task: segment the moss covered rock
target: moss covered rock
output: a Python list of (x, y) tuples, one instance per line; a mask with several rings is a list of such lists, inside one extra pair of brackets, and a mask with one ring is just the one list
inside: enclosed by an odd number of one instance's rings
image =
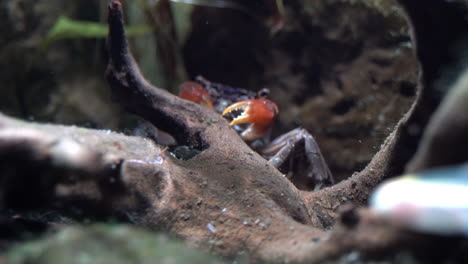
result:
[(208, 264), (224, 263), (222, 261), (204, 252), (188, 247), (178, 240), (163, 234), (155, 233), (122, 225), (95, 225), (87, 227), (68, 227), (58, 232), (37, 241), (29, 242), (11, 249), (6, 256), (7, 263), (15, 264), (20, 263), (42, 263), (46, 264), (63, 263), (84, 264), (115, 263), (167, 263), (175, 264), (179, 263)]

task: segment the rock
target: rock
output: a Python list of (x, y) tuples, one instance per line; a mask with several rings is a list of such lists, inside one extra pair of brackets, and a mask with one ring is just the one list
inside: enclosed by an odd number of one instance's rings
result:
[(22, 244), (9, 250), (6, 257), (6, 262), (10, 264), (25, 263), (49, 264), (62, 263), (82, 264), (89, 263), (97, 264), (102, 263), (167, 263), (220, 264), (225, 262), (204, 252), (189, 247), (176, 239), (163, 234), (144, 230), (123, 225), (101, 224), (100, 225), (67, 227), (54, 234), (49, 235), (39, 240)]

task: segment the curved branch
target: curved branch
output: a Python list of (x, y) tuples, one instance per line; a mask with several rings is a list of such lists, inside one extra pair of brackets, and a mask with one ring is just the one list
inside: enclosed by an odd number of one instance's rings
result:
[[(131, 111), (142, 116), (157, 126), (173, 134), (180, 143), (206, 149), (189, 161), (182, 161), (172, 158), (151, 141), (140, 138), (124, 136), (109, 132), (59, 126), (31, 124), (0, 116), (0, 154), (11, 157), (14, 167), (2, 160), (1, 172), (10, 170), (10, 174), (0, 174), (3, 184), (5, 177), (9, 180), (0, 187), (1, 203), (10, 205), (16, 199), (37, 199), (35, 195), (48, 194), (47, 198), (31, 205), (53, 206), (47, 202), (58, 197), (60, 203), (68, 204), (66, 199), (77, 197), (88, 200), (88, 205), (98, 204), (109, 211), (107, 216), (117, 212), (125, 214), (137, 225), (170, 231), (201, 247), (209, 248), (222, 256), (233, 257), (244, 251), (251, 260), (262, 262), (320, 263), (355, 250), (367, 253), (375, 253), (420, 245), (424, 239), (429, 243), (436, 241), (433, 237), (411, 234), (387, 221), (366, 211), (338, 209), (349, 200), (363, 206), (374, 187), (384, 179), (401, 173), (409, 159), (414, 155), (421, 133), (412, 133), (412, 126), (425, 127), (430, 112), (425, 112), (428, 97), (424, 96), (427, 86), (421, 77), (417, 100), (365, 170), (334, 186), (318, 192), (300, 192), (268, 162), (249, 149), (221, 117), (212, 111), (181, 99), (151, 85), (144, 79), (130, 53), (124, 31), (121, 4), (114, 0), (109, 7), (109, 42), (110, 60), (107, 76), (117, 100)], [(49, 169), (55, 166), (71, 173), (66, 177)], [(337, 221), (333, 231), (323, 232), (323, 227), (330, 226)], [(25, 167), (21, 174), (11, 170)], [(24, 191), (36, 191), (31, 198)], [(73, 180), (73, 175), (78, 172), (84, 173)], [(93, 215), (86, 206), (83, 213)], [(69, 139), (79, 144), (69, 144)]]
[[(184, 100), (150, 84), (143, 77), (129, 50), (128, 43), (125, 34), (123, 19), (122, 7), (119, 1), (114, 1), (109, 6), (109, 14), (108, 18), (109, 26), (108, 49), (109, 49), (110, 59), (106, 75), (107, 79), (113, 90), (113, 96), (117, 100), (130, 111), (146, 119), (159, 128), (172, 134), (180, 144), (192, 146), (201, 149), (205, 149), (209, 144), (210, 138), (205, 136), (201, 137), (207, 127), (207, 123), (217, 126), (218, 121), (225, 124), (223, 119), (212, 111), (193, 103)], [(221, 130), (223, 126), (219, 126)]]
[[(454, 49), (467, 41), (468, 33), (468, 21), (465, 17), (467, 10), (467, 4), (455, 1), (433, 0), (422, 3), (410, 0), (399, 0), (407, 13), (412, 31), (412, 40), (421, 66), (416, 99), (409, 111), (398, 123), (393, 133), (389, 135), (382, 147), (365, 169), (346, 180), (319, 192), (303, 194), (311, 207), (320, 217), (326, 226), (331, 225), (338, 215), (337, 210), (344, 203), (351, 201), (359, 205), (365, 205), (370, 193), (382, 180), (403, 174), (408, 163), (413, 159), (408, 168), (411, 172), (437, 165), (457, 163), (468, 158), (464, 142), (465, 138), (467, 122), (463, 114), (466, 110), (464, 104), (466, 96), (465, 87), (454, 88), (453, 94), (449, 96), (432, 119), (431, 124), (428, 124), (443, 96), (440, 92), (438, 82), (443, 74), (451, 67), (457, 69), (459, 57)], [(465, 76), (457, 85), (466, 86)], [(447, 90), (450, 85), (446, 86), (442, 91)], [(423, 131), (427, 134), (423, 140)]]

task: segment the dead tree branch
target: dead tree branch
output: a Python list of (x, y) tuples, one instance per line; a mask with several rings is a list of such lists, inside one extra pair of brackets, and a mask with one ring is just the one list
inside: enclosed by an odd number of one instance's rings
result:
[[(418, 53), (423, 68), (417, 99), (408, 113), (404, 116), (365, 170), (336, 185), (318, 192), (301, 192), (291, 182), (259, 155), (252, 152), (223, 118), (210, 110), (179, 98), (148, 83), (141, 74), (129, 51), (124, 27), (121, 2), (113, 1), (109, 6), (109, 35), (108, 44), (110, 60), (106, 75), (116, 100), (130, 111), (144, 118), (159, 128), (172, 134), (180, 144), (201, 152), (190, 160), (178, 160), (147, 139), (125, 136), (110, 132), (69, 127), (28, 123), (0, 116), (0, 155), (8, 159), (2, 159), (0, 170), (5, 171), (27, 164), (27, 169), (1, 174), (2, 188), (0, 194), (3, 208), (16, 208), (26, 205), (34, 207), (58, 207), (79, 206), (83, 200), (87, 205), (81, 207), (84, 214), (89, 215), (124, 216), (134, 224), (154, 229), (162, 229), (175, 234), (198, 246), (211, 249), (215, 253), (229, 257), (246, 254), (252, 261), (278, 263), (318, 263), (338, 257), (355, 250), (365, 253), (386, 253), (403, 248), (412, 249), (438, 242), (437, 238), (410, 233), (365, 210), (338, 209), (349, 201), (364, 206), (370, 193), (382, 180), (402, 173), (406, 164), (416, 151), (421, 133), (412, 133), (414, 125), (425, 128), (430, 112), (425, 110), (435, 108), (426, 97), (426, 87), (432, 87), (431, 70), (427, 71), (422, 50)], [(32, 195), (19, 192), (27, 184)], [(417, 10), (407, 7), (411, 18)], [(326, 233), (325, 228), (335, 224), (334, 229)], [(17, 199), (23, 199), (24, 203), (16, 204)], [(37, 197), (44, 197), (32, 202)]]

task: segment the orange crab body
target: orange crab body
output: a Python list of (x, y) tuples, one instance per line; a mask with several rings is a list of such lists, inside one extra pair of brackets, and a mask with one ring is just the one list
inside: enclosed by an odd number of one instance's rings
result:
[(179, 94), (180, 97), (187, 100), (194, 102), (198, 104), (204, 105), (212, 109), (213, 105), (211, 97), (207, 90), (203, 88), (203, 86), (196, 82), (188, 81), (183, 83), (180, 87), (181, 91)]
[[(270, 130), (279, 111), (277, 105), (273, 102), (256, 94), (254, 95), (249, 95), (247, 91), (242, 91), (239, 97), (241, 101), (234, 102), (222, 110), (222, 115), (232, 119), (230, 123), (231, 126), (249, 124), (240, 134), (243, 139), (247, 141), (253, 141), (264, 137)], [(199, 83), (195, 82), (185, 82), (180, 87), (180, 97), (206, 106), (213, 109), (213, 105), (212, 98), (208, 90)], [(231, 89), (232, 87), (227, 88)]]
[(254, 92), (217, 83), (213, 83), (201, 77), (197, 77), (195, 82), (187, 82), (181, 85), (180, 97), (203, 104), (220, 113), (230, 121), (230, 125), (239, 132), (241, 137), (253, 148), (273, 165), (290, 178), (298, 187), (306, 189), (318, 189), (333, 184), (334, 180), (316, 141), (310, 133), (303, 128), (297, 128), (286, 133), (269, 142), (267, 137), (279, 112), (276, 104), (266, 98), (269, 90), (263, 89), (258, 92)]

